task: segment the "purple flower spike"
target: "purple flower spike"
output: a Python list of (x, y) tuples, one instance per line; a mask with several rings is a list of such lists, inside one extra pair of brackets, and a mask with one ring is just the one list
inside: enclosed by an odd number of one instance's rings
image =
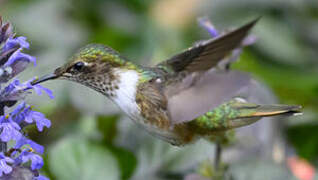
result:
[(217, 37), (219, 34), (219, 33), (215, 28), (212, 23), (211, 23), (207, 17), (202, 17), (198, 19), (199, 24), (208, 31), (213, 38)]
[(12, 167), (7, 164), (7, 163), (11, 163), (11, 165), (14, 161), (14, 160), (10, 158), (5, 156), (3, 152), (0, 152), (0, 177), (4, 174), (8, 174), (12, 171)]
[[(34, 111), (31, 109), (30, 105), (26, 104), (23, 100), (27, 94), (32, 93), (29, 91), (33, 90), (38, 94), (46, 93), (51, 98), (53, 98), (52, 91), (39, 85), (34, 86), (30, 83), (34, 81), (34, 78), (23, 83), (16, 79), (12, 81), (6, 86), (3, 85), (20, 73), (25, 70), (30, 63), (36, 65), (36, 61), (35, 57), (22, 53), (23, 49), (28, 49), (30, 44), (26, 41), (26, 37), (15, 37), (12, 31), (12, 26), (8, 23), (3, 23), (0, 15), (0, 109), (0, 179), (17, 179), (17, 177), (29, 177), (35, 180), (49, 180), (46, 177), (39, 175), (37, 170), (43, 166), (43, 159), (39, 154), (44, 153), (44, 147), (29, 139), (22, 133), (22, 129), (29, 124), (36, 124), (38, 130), (42, 132), (44, 127), (51, 127), (51, 122), (42, 113)], [(4, 107), (11, 107), (18, 103), (18, 104), (11, 112), (5, 112), (8, 110)], [(14, 140), (15, 144), (12, 145), (7, 142)]]

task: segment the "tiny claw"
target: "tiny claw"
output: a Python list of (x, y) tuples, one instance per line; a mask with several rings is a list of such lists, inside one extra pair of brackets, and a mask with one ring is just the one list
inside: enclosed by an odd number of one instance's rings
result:
[(292, 116), (300, 116), (304, 114), (301, 112), (296, 112), (292, 114), (294, 115)]

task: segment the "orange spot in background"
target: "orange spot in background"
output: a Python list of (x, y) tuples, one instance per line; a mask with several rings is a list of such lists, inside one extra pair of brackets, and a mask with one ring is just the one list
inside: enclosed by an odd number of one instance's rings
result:
[(315, 175), (315, 168), (310, 163), (305, 160), (295, 156), (293, 157), (289, 157), (287, 161), (287, 164), (294, 176), (298, 178), (300, 180), (313, 180)]
[(198, 9), (199, 5), (200, 5), (205, 1), (203, 0), (158, 0), (153, 3), (153, 7), (151, 9), (151, 16), (158, 22), (162, 25), (169, 27), (180, 28), (181, 26), (181, 28), (187, 25), (191, 20), (195, 19)]

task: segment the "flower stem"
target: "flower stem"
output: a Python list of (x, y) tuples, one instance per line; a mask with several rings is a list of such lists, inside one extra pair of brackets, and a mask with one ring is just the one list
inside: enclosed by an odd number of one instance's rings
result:
[(5, 142), (0, 141), (0, 152), (6, 153), (7, 151), (7, 143)]
[(216, 145), (215, 149), (216, 148), (215, 152), (214, 167), (217, 172), (220, 168), (220, 165), (222, 150), (221, 144), (218, 142), (217, 141)]
[[(7, 150), (7, 143), (5, 142), (0, 141), (0, 152), (1, 152), (5, 153)], [(1, 104), (0, 109), (0, 115), (4, 115), (4, 109), (5, 105), (3, 104)]]

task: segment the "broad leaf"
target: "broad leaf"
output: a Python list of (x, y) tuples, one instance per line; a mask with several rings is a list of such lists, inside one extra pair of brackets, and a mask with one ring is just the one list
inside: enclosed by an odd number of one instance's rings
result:
[(101, 180), (115, 180), (119, 179), (120, 175), (116, 159), (113, 156), (111, 152), (107, 149), (99, 145), (94, 144), (89, 142), (84, 139), (70, 137), (62, 140), (52, 147), (49, 153), (49, 166), (51, 171), (57, 179), (62, 180), (67, 180), (71, 179), (84, 180), (88, 179)]

